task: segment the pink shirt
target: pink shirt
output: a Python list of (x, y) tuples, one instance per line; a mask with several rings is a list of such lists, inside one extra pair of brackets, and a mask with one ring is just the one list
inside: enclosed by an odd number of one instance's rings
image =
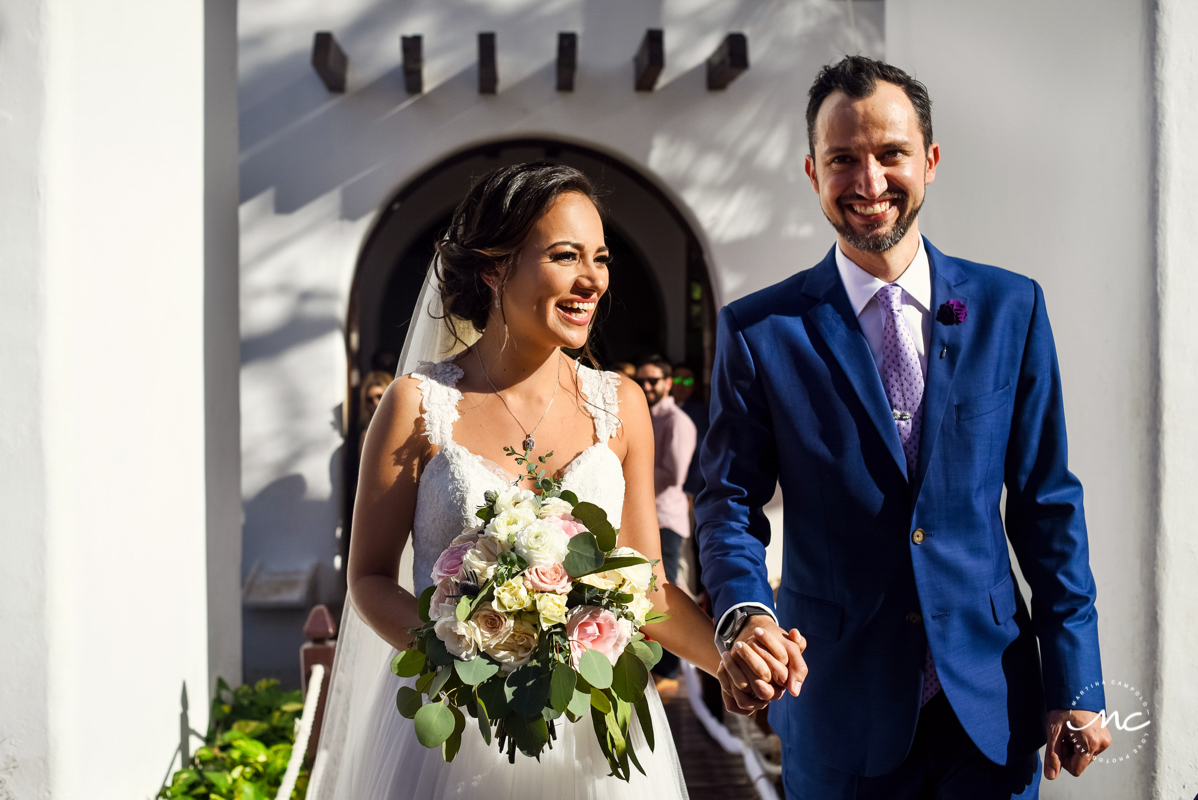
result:
[(689, 537), (689, 507), (686, 495), (682, 489), (697, 442), (697, 431), (693, 422), (677, 405), (671, 396), (667, 396), (650, 408), (655, 444), (655, 457), (654, 472), (657, 514), (659, 527), (669, 529), (683, 537)]

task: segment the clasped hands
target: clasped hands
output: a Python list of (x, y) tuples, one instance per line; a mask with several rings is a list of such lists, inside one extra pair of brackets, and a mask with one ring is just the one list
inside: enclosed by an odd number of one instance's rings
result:
[(731, 648), (725, 653), (717, 672), (725, 708), (732, 713), (750, 715), (762, 709), (788, 691), (797, 698), (808, 672), (803, 656), (807, 643), (797, 630), (783, 631), (769, 615), (755, 615), (747, 621)]

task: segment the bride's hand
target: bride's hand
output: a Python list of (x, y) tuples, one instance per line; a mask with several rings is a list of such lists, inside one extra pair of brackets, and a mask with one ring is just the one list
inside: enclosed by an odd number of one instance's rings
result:
[(808, 670), (802, 655), (807, 643), (795, 628), (786, 633), (769, 618), (762, 616), (753, 621), (760, 624), (747, 625), (731, 650), (740, 667), (740, 671), (750, 685), (743, 689), (753, 691), (758, 698), (765, 700), (777, 699), (783, 691), (789, 690), (792, 695), (797, 697)]

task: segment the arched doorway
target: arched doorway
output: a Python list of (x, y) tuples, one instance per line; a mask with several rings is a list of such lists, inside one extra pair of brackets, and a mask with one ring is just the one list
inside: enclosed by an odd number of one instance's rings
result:
[[(604, 195), (606, 236), (613, 255), (609, 290), (601, 307), (592, 348), (605, 366), (655, 353), (691, 365), (705, 388), (713, 357), (715, 312), (708, 265), (698, 237), (674, 202), (645, 175), (620, 159), (586, 146), (557, 140), (524, 138), (490, 143), (453, 154), (415, 178), (388, 203), (362, 249), (351, 290), (347, 328), (347, 399), (344, 416), (346, 439), (343, 528), (348, 534), (357, 477), (361, 379), (373, 369), (393, 370), (404, 341), (420, 289), (433, 254), (433, 244), (448, 226), (452, 211), (478, 177), (496, 167), (531, 161), (547, 161), (575, 166), (591, 177)], [(342, 536), (342, 547), (348, 547), (348, 536)]]

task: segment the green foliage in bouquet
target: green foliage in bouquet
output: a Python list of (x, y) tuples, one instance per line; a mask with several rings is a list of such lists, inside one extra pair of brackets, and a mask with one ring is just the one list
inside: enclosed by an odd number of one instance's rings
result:
[[(563, 717), (572, 723), (589, 716), (614, 777), (629, 781), (632, 766), (644, 773), (633, 748), (630, 733), (634, 712), (651, 750), (654, 746), (654, 732), (645, 693), (650, 670), (662, 656), (661, 646), (637, 631), (614, 664), (599, 650), (585, 649), (574, 668), (566, 624), (540, 625), (530, 661), (505, 674), (498, 662), (480, 650), (471, 660), (456, 659), (436, 633), (431, 606), (436, 587), (428, 587), (420, 597), (419, 611), (422, 622), (411, 648), (397, 655), (390, 666), (397, 676), (416, 679), (414, 687), (400, 687), (396, 700), (399, 713), (414, 721), (417, 739), (428, 748), (440, 747), (447, 762), (455, 758), (468, 725), (475, 725), (486, 743), (496, 742), (514, 764), (517, 751), (535, 759), (556, 740), (556, 725)], [(608, 611), (618, 618), (630, 619), (634, 593), (579, 582), (582, 577), (653, 563), (642, 557), (615, 555), (618, 533), (601, 507), (583, 502), (546, 475), (525, 450), (523, 456), (507, 448), (545, 499), (560, 498), (587, 530), (571, 537), (562, 565), (573, 582), (565, 604), (571, 610), (585, 606)], [(470, 620), (479, 606), (494, 599), (496, 590), (523, 573), (529, 565), (516, 551), (499, 552), (492, 577), (481, 583), (462, 580), (454, 617), (462, 623)], [(486, 524), (496, 517), (496, 493), (489, 493), (477, 516)], [(649, 611), (640, 625), (662, 622), (667, 616)], [(542, 466), (552, 453), (537, 459)]]
[[(231, 689), (223, 679), (218, 679), (216, 697), (213, 701), (205, 744), (197, 750), (188, 765), (174, 773), (171, 782), (159, 793), (158, 798), (193, 798), (197, 800), (274, 800), (292, 752), (297, 722), (303, 708), (301, 692), (280, 690), (278, 680), (269, 679)], [(291, 800), (304, 800), (310, 773), (305, 768), (297, 780)]]

